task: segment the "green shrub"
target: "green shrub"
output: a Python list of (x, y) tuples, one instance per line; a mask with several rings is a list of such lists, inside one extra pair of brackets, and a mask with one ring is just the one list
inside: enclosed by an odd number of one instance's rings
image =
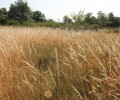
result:
[(17, 26), (21, 24), (16, 20), (8, 20), (8, 25), (11, 25), (16, 26), (17, 24)]
[(103, 28), (101, 26), (97, 24), (92, 24), (94, 25), (90, 25), (88, 28), (88, 29), (93, 30), (97, 30)]

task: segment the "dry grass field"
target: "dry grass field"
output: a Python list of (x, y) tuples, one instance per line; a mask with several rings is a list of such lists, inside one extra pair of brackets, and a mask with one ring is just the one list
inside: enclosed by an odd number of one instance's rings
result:
[(0, 100), (120, 100), (120, 35), (112, 33), (109, 34), (104, 31), (95, 32), (85, 31), (84, 32), (80, 31), (76, 32), (71, 30), (65, 30), (46, 28), (27, 28), (9, 27), (0, 27)]

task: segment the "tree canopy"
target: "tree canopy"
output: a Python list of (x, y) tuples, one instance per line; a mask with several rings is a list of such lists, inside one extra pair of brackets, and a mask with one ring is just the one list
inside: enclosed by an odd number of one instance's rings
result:
[(40, 11), (36, 11), (34, 12), (33, 13), (33, 20), (35, 20), (37, 22), (44, 22), (46, 19), (44, 14)]
[(3, 25), (7, 24), (7, 13), (6, 8), (1, 8), (0, 11), (0, 24)]
[(19, 0), (15, 2), (15, 3), (10, 5), (10, 8), (8, 12), (8, 16), (10, 19), (14, 19), (18, 21), (19, 21), (20, 24), (22, 24), (22, 22), (28, 20), (30, 17), (31, 12), (30, 7), (29, 7), (27, 2), (22, 0)]

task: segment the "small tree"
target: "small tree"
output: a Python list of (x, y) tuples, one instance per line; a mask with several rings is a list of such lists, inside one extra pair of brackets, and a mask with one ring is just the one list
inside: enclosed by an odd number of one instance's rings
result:
[(35, 20), (37, 22), (44, 22), (46, 20), (45, 16), (42, 12), (38, 11), (34, 11), (36, 12), (33, 12), (33, 18), (32, 16), (33, 20)]
[(47, 22), (56, 22), (52, 19), (47, 19)]
[(96, 24), (96, 20), (97, 22), (96, 17), (92, 16), (92, 13), (87, 13), (84, 18), (84, 23), (88, 23), (89, 25), (94, 24)]
[(82, 22), (84, 19), (84, 10), (80, 10), (76, 15), (74, 12), (71, 14), (72, 19), (76, 22), (78, 23), (82, 23)]
[(113, 27), (118, 27), (120, 24), (120, 18), (119, 17), (115, 17), (113, 13), (109, 13), (108, 16), (108, 26)]
[(6, 8), (1, 8), (0, 11), (0, 24), (3, 25), (7, 24), (7, 13)]
[(67, 15), (63, 17), (63, 23), (68, 23), (72, 22), (72, 19), (68, 16)]
[(19, 21), (20, 24), (24, 23), (22, 22), (28, 20), (30, 17), (31, 12), (30, 7), (29, 7), (27, 2), (22, 0), (19, 0), (13, 4), (11, 4), (8, 14), (8, 16), (10, 19), (14, 19), (18, 21)]
[(107, 18), (104, 12), (103, 14), (102, 11), (99, 11), (98, 13), (97, 22), (100, 26), (105, 27), (107, 26)]

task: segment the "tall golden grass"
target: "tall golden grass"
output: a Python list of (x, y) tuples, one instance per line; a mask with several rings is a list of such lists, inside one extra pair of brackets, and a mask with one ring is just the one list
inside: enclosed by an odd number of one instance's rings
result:
[(9, 27), (0, 27), (0, 100), (120, 100), (120, 35), (111, 33), (109, 34), (102, 31), (97, 32), (83, 31), (85, 32), (80, 31), (76, 32), (71, 30), (66, 30), (46, 28), (37, 28)]

